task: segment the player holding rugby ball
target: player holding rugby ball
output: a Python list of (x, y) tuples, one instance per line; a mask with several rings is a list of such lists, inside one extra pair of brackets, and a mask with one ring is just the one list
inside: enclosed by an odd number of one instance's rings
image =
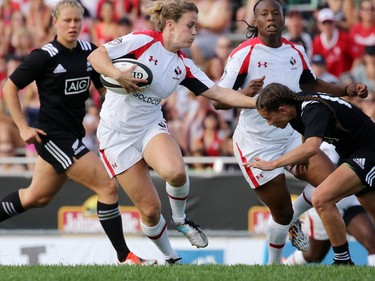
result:
[[(171, 95), (179, 85), (183, 85), (194, 93), (235, 107), (254, 107), (254, 99), (233, 90), (220, 87), (207, 77), (204, 72), (182, 53), (180, 49), (190, 47), (197, 32), (198, 9), (192, 1), (153, 1), (144, 7), (145, 14), (150, 15), (156, 30), (137, 31), (107, 43), (91, 53), (88, 60), (98, 72), (119, 82), (126, 91), (134, 94), (121, 95), (108, 89), (100, 115), (101, 119), (97, 134), (99, 140), (102, 159), (111, 177), (115, 177), (140, 212), (142, 229), (163, 254), (166, 261), (173, 264), (180, 258), (171, 246), (166, 229), (167, 224), (161, 213), (161, 203), (154, 185), (149, 174), (149, 166), (166, 181), (166, 188), (172, 211), (172, 221), (178, 230), (186, 236), (192, 245), (201, 248), (208, 246), (208, 238), (197, 225), (186, 217), (185, 211), (190, 185), (180, 148), (170, 134), (162, 112), (160, 102)], [(112, 59), (127, 58), (135, 59), (149, 68), (154, 77), (149, 87), (142, 89), (136, 84), (147, 80), (135, 78), (132, 74), (133, 68), (122, 71), (112, 65)]]

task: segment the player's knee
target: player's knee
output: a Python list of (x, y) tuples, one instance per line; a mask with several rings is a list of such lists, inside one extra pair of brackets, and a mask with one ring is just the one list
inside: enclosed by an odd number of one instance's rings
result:
[(315, 189), (317, 190), (314, 190), (311, 196), (311, 202), (313, 206), (318, 212), (319, 214), (319, 210), (322, 209), (325, 203), (324, 198), (325, 197), (320, 194), (319, 190)]
[(45, 194), (41, 194), (37, 192), (35, 192), (34, 188), (30, 187), (29, 188), (21, 189), (19, 190), (19, 194), (22, 205), (24, 209), (38, 208), (45, 207), (52, 200), (53, 196), (54, 195)]
[(185, 168), (179, 167), (172, 167), (165, 173), (164, 180), (167, 182), (171, 185), (174, 186), (181, 186), (184, 184), (185, 184), (187, 177), (186, 173)]
[(113, 179), (108, 179), (96, 187), (95, 188), (96, 193), (101, 197), (117, 197), (118, 195), (118, 190), (119, 188), (117, 182)]
[(139, 209), (140, 214), (141, 216), (141, 220), (145, 223), (151, 225), (155, 225), (159, 222), (161, 210), (161, 205), (159, 201), (159, 205), (156, 201), (155, 203), (145, 205), (145, 206)]
[(31, 207), (36, 208), (41, 208), (47, 206), (50, 201), (51, 201), (52, 197), (48, 196), (44, 196), (42, 197), (33, 199), (30, 205)]
[(119, 188), (117, 182), (113, 179), (110, 180), (109, 179), (106, 185), (106, 188), (105, 188), (107, 192), (108, 193), (112, 195), (116, 195), (118, 194), (118, 190)]
[(285, 209), (271, 210), (271, 212), (272, 216), (275, 222), (276, 222), (283, 225), (287, 225), (291, 222), (293, 217), (293, 213), (294, 213), (292, 208), (283, 208)]

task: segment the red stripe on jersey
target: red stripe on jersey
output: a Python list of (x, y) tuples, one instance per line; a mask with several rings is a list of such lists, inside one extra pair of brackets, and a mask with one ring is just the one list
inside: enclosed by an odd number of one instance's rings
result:
[(165, 230), (167, 226), (166, 222), (161, 232), (159, 232), (161, 233), (155, 236), (147, 236), (148, 238), (152, 240), (156, 240), (160, 238)]
[(103, 160), (104, 160), (105, 164), (110, 172), (113, 178), (115, 175), (115, 173), (105, 154), (104, 151), (105, 150), (99, 150), (99, 151), (101, 155)]
[(162, 34), (163, 33), (150, 30), (145, 30), (147, 31), (135, 31), (134, 30), (133, 35), (147, 35), (153, 38), (153, 40), (137, 49), (133, 50), (135, 51), (130, 52), (130, 54), (134, 54), (135, 58), (136, 59), (137, 59), (149, 48), (156, 42), (160, 41), (163, 45), (162, 36)]
[(255, 47), (251, 46), (249, 52), (244, 58), (243, 62), (239, 71), (238, 75), (245, 74), (247, 75), (250, 63), (250, 59), (252, 52), (254, 48)]
[(308, 67), (307, 63), (304, 58), (304, 57), (300, 51), (295, 47), (295, 43), (293, 43), (289, 41), (284, 38), (282, 38), (282, 42), (285, 44), (291, 45), (291, 46), (298, 54), (302, 62), (303, 68), (304, 70), (309, 68)]
[(278, 244), (269, 243), (269, 247), (270, 245), (273, 249), (274, 248), (280, 249), (284, 247), (285, 243), (283, 244), (278, 245)]
[[(245, 170), (250, 179), (256, 189), (259, 185), (259, 184), (256, 179), (251, 170), (250, 167), (244, 166), (245, 168)], [(247, 162), (246, 158), (243, 156), (242, 152), (237, 143), (236, 144), (236, 145), (240, 155), (242, 163), (243, 163)]]
[(253, 48), (254, 46), (258, 44), (262, 44), (262, 42), (257, 38), (252, 38), (254, 39), (250, 39), (242, 43), (234, 49), (231, 53), (229, 57), (231, 58), (232, 56), (240, 50), (244, 48), (249, 47)]

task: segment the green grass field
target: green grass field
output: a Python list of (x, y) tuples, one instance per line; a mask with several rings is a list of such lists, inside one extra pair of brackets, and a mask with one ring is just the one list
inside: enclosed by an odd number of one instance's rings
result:
[(331, 281), (335, 280), (352, 281), (375, 281), (375, 267), (356, 266), (352, 267), (342, 266), (338, 267), (321, 265), (311, 266), (292, 266), (274, 265), (270, 266), (252, 265), (237, 265), (233, 266), (217, 265), (176, 265), (171, 267), (165, 266), (144, 267), (134, 266), (97, 266), (0, 266), (0, 280), (5, 281), (11, 280), (18, 281), (86, 281), (104, 280), (109, 281), (124, 280), (135, 281), (139, 280), (166, 281), (193, 281), (197, 280), (202, 281), (220, 280), (221, 281), (237, 281), (241, 280), (258, 281), (277, 281), (281, 280), (294, 281)]

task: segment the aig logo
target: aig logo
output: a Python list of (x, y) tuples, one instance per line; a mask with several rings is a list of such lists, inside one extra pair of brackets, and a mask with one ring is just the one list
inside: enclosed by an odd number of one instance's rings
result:
[(65, 82), (65, 95), (72, 95), (81, 93), (85, 91), (89, 88), (90, 81), (90, 77), (80, 77), (82, 78), (67, 79)]

